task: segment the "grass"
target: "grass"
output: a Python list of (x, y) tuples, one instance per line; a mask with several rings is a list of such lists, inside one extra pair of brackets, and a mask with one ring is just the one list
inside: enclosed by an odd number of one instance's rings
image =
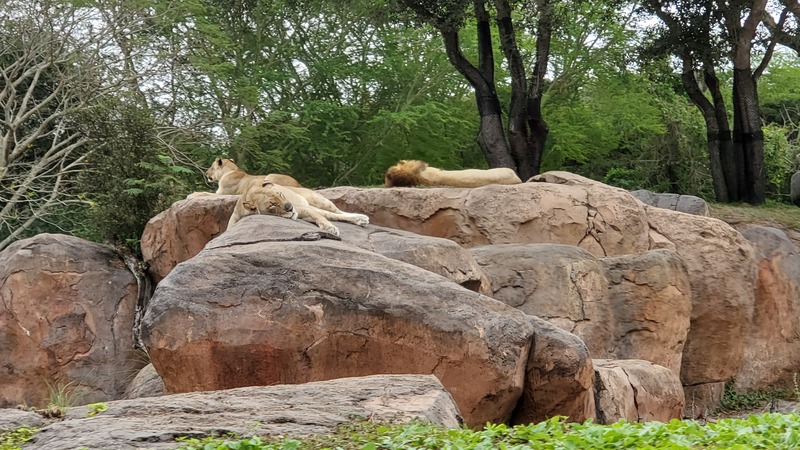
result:
[(30, 440), (37, 430), (33, 428), (26, 427), (22, 427), (12, 430), (0, 430), (0, 450), (18, 450), (26, 442)]
[(488, 425), (482, 430), (476, 431), (465, 428), (455, 429), (443, 429), (429, 424), (391, 425), (359, 422), (340, 427), (331, 435), (310, 437), (302, 439), (270, 439), (255, 437), (243, 439), (229, 438), (183, 439), (181, 450), (301, 450), (324, 449), (360, 450), (445, 449), (471, 449), (480, 450), (499, 449), (516, 450), (539, 449), (547, 450), (576, 449), (702, 449), (706, 450), (725, 449), (791, 449), (800, 447), (800, 416), (793, 414), (761, 414), (742, 419), (725, 419), (703, 425), (692, 420), (663, 422), (632, 423), (621, 421), (611, 425), (565, 423), (558, 417), (536, 424), (509, 427), (505, 425)]
[(750, 411), (766, 407), (767, 404), (778, 399), (785, 399), (790, 400), (794, 394), (780, 389), (772, 389), (761, 391), (739, 392), (735, 391), (733, 387), (736, 379), (732, 378), (725, 384), (723, 398), (720, 403), (719, 412), (726, 412)]
[(711, 216), (732, 224), (744, 222), (768, 225), (777, 224), (789, 228), (800, 230), (800, 207), (788, 204), (768, 201), (765, 205), (758, 206), (754, 206), (746, 204), (731, 204), (709, 203)]

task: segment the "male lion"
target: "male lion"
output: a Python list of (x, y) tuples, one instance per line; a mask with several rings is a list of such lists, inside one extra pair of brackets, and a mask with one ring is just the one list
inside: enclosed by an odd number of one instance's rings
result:
[(219, 184), (216, 194), (223, 195), (240, 195), (252, 187), (260, 187), (263, 180), (266, 179), (274, 183), (285, 186), (302, 187), (293, 177), (281, 174), (257, 175), (249, 175), (238, 167), (232, 159), (228, 159), (216, 158), (207, 171), (206, 174), (209, 181), (217, 181)]
[(385, 175), (385, 187), (437, 186), (443, 186), (472, 188), (495, 184), (520, 184), (521, 180), (511, 168), (444, 170), (432, 167), (423, 161), (415, 160), (402, 160), (388, 169)]
[(321, 197), (325, 202), (319, 201), (320, 204), (328, 203), (329, 207), (323, 208), (310, 205), (306, 198), (298, 193), (294, 189), (276, 184), (264, 179), (262, 186), (253, 188), (239, 197), (228, 224), (228, 230), (243, 217), (254, 214), (277, 215), (295, 220), (299, 218), (315, 224), (323, 230), (336, 236), (340, 234), (338, 228), (328, 220), (347, 222), (362, 226), (368, 225), (369, 219), (366, 215), (342, 212), (332, 203), (317, 193), (310, 191), (315, 195)]

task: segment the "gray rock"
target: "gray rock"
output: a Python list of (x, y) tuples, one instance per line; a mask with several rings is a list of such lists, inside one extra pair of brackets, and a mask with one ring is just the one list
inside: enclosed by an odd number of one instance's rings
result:
[(239, 436), (268, 435), (298, 436), (331, 432), (338, 425), (360, 418), (378, 421), (419, 419), (450, 428), (459, 426), (459, 412), (452, 399), (435, 377), (430, 375), (378, 375), (366, 377), (341, 379), (296, 385), (285, 385), (238, 388), (224, 391), (200, 392), (107, 402), (108, 410), (89, 417), (90, 408), (86, 406), (71, 408), (63, 421), (53, 423), (41, 429), (23, 449), (54, 450), (90, 449), (141, 450), (171, 449), (178, 446), (174, 439), (181, 436), (198, 437), (235, 433)]
[(124, 398), (129, 399), (160, 396), (164, 394), (164, 385), (163, 381), (151, 363), (142, 368), (126, 389)]
[(794, 204), (800, 206), (800, 170), (792, 175), (790, 182), (790, 198)]
[(692, 214), (703, 216), (709, 216), (710, 212), (707, 202), (699, 197), (691, 195), (685, 195), (670, 193), (655, 193), (651, 191), (643, 189), (629, 192), (635, 197), (644, 203), (651, 206)]
[(0, 409), (0, 430), (11, 430), (23, 427), (38, 428), (45, 425), (47, 422), (42, 416), (34, 412), (8, 408)]

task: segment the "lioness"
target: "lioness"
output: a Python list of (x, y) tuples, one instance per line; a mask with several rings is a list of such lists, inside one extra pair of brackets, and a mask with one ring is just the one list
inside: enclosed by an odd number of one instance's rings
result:
[(243, 217), (254, 214), (261, 214), (274, 215), (294, 219), (301, 219), (315, 224), (323, 230), (336, 236), (340, 234), (338, 228), (328, 220), (347, 222), (362, 226), (368, 225), (369, 219), (366, 215), (342, 212), (336, 206), (316, 192), (308, 191), (324, 200), (319, 204), (329, 203), (331, 208), (322, 208), (310, 205), (305, 196), (296, 192), (296, 188), (291, 188), (275, 184), (265, 179), (260, 187), (253, 188), (239, 197), (228, 224), (228, 230)]
[(216, 194), (223, 195), (240, 195), (252, 187), (260, 187), (263, 180), (267, 179), (271, 182), (285, 186), (302, 187), (293, 177), (281, 174), (257, 175), (249, 175), (238, 167), (232, 159), (228, 159), (216, 158), (205, 174), (209, 181), (217, 181), (219, 185)]
[(522, 182), (513, 169), (507, 168), (454, 170), (444, 170), (432, 167), (423, 161), (415, 160), (402, 160), (388, 169), (385, 175), (385, 187), (437, 186), (464, 187), (468, 188), (479, 187), (494, 184), (518, 184)]

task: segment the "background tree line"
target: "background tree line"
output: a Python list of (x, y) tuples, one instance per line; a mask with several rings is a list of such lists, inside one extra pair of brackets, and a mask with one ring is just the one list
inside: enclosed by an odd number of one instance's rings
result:
[(721, 201), (785, 200), (790, 175), (799, 168), (800, 78), (797, 0), (672, 1), (496, 0), (347, 0), (0, 0), (0, 250), (18, 238), (42, 231), (69, 232), (97, 240), (124, 241), (134, 246), (147, 219), (193, 190), (208, 190), (202, 174), (215, 155), (231, 156), (251, 173), (287, 172), (309, 187), (381, 184), (384, 170), (399, 159), (422, 159), (443, 168), (508, 166), (525, 178), (544, 170), (565, 169), (625, 188), (692, 194)]

